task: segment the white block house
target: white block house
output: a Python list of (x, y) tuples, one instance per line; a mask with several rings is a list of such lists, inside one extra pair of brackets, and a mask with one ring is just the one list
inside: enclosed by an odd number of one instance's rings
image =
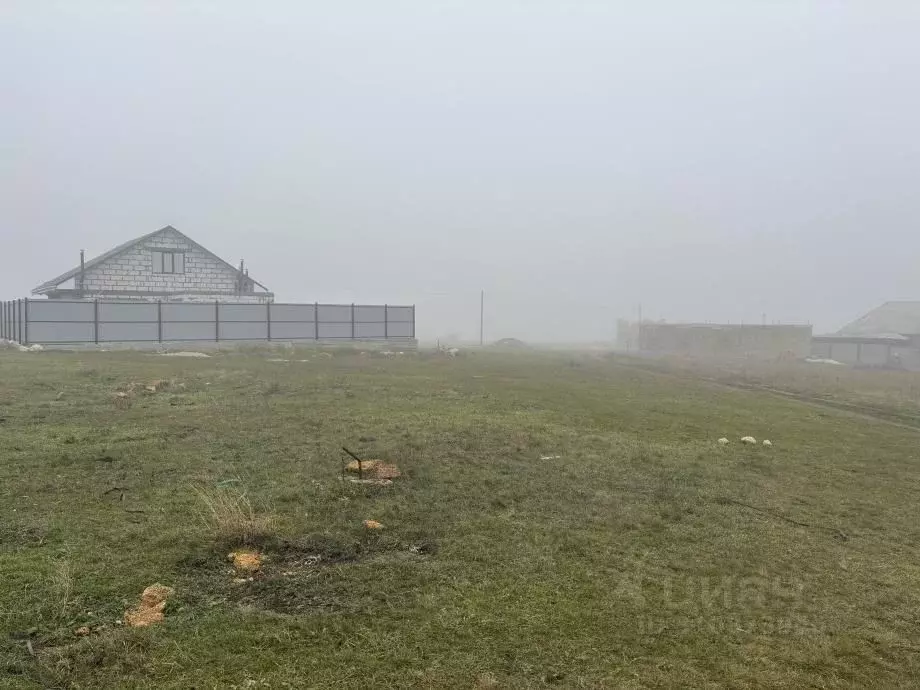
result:
[(31, 293), (54, 299), (81, 299), (207, 302), (211, 301), (264, 303), (273, 301), (274, 295), (262, 284), (249, 277), (248, 271), (242, 271), (217, 256), (171, 226), (167, 226), (123, 244), (35, 288)]

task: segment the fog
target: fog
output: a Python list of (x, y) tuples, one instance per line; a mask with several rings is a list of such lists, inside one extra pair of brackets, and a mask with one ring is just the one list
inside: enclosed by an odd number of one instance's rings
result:
[(888, 299), (920, 299), (920, 150), (917, 76), (920, 72), (920, 4), (913, 2), (586, 2), (543, 1), (235, 3), (6, 1), (0, 4), (0, 210), (0, 297), (26, 297), (33, 287), (77, 265), (80, 248), (91, 256), (169, 223), (232, 263), (244, 258), (252, 274), (282, 300), (416, 303), (420, 337), (478, 337), (480, 289), (486, 292), (486, 339), (510, 336), (544, 342), (612, 340), (617, 317), (644, 316), (671, 320), (815, 323), (815, 331), (830, 331)]

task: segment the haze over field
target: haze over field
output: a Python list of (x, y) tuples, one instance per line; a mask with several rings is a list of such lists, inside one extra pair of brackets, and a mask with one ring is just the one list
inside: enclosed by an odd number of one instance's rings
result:
[(818, 332), (832, 330), (886, 299), (920, 299), (920, 149), (916, 79), (920, 69), (920, 4), (908, 2), (686, 3), (538, 2), (137, 3), (5, 1), (0, 8), (0, 209), (0, 297), (17, 297), (76, 264), (81, 247), (91, 256), (169, 223), (233, 263), (244, 257), (253, 274), (285, 301), (416, 302), (420, 337), (478, 334), (479, 289), (487, 291), (486, 336), (548, 341), (613, 339), (616, 317), (634, 315), (640, 301), (647, 317), (677, 320), (813, 322)]

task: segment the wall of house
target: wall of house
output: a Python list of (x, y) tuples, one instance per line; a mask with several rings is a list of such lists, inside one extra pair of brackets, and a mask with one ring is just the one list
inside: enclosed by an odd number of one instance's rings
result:
[[(185, 301), (228, 301), (257, 303), (267, 301), (269, 295), (257, 293), (238, 295), (238, 272), (191, 243), (178, 233), (167, 230), (87, 270), (84, 275), (83, 288), (87, 298), (113, 299), (119, 296), (111, 294), (116, 291), (161, 293), (165, 292), (176, 293), (168, 299), (181, 298)], [(163, 249), (182, 251), (185, 255), (185, 272), (181, 274), (168, 274), (154, 273), (152, 251)], [(143, 295), (129, 294), (124, 299), (144, 299)], [(163, 299), (162, 295), (151, 294), (150, 300)]]

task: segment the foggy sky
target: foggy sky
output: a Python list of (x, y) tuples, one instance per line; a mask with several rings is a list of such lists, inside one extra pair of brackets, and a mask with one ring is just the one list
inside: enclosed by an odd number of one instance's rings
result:
[(419, 336), (478, 335), (479, 289), (486, 290), (486, 336), (561, 341), (612, 339), (617, 316), (634, 317), (640, 301), (646, 316), (678, 321), (812, 322), (818, 331), (833, 330), (887, 299), (920, 299), (920, 94), (920, 3), (909, 1), (666, 2), (530, 0), (273, 2), (67, 2), (5, 0), (0, 5), (0, 298), (26, 297), (33, 287), (77, 265), (81, 247), (91, 256), (170, 223), (233, 264), (244, 258), (252, 273), (282, 300), (417, 303)]

